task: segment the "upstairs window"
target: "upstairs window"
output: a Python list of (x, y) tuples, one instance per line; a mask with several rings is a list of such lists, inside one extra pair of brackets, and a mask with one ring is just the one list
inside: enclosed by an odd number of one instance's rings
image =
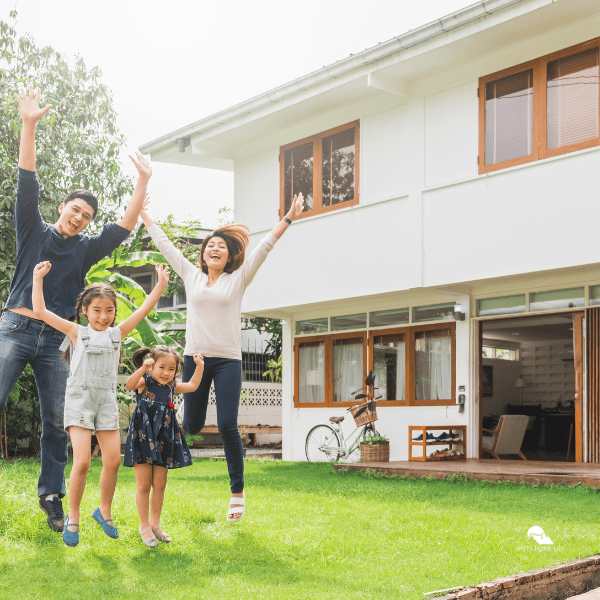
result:
[(479, 98), (480, 132), (478, 165), (480, 174), (562, 154), (600, 145), (600, 38), (598, 38), (482, 78), (479, 82)]
[(281, 147), (280, 151), (281, 191), (280, 216), (283, 218), (290, 208), (293, 197), (301, 193), (304, 197), (304, 210), (301, 217), (310, 216), (358, 204), (358, 166), (359, 144), (359, 122), (357, 121)]

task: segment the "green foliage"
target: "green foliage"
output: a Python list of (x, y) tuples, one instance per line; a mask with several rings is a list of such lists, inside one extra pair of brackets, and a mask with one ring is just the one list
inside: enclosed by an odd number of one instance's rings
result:
[(58, 206), (70, 189), (81, 188), (89, 189), (100, 199), (100, 210), (91, 228), (98, 228), (107, 222), (116, 220), (118, 207), (133, 191), (132, 181), (122, 174), (119, 153), (126, 141), (117, 130), (111, 92), (102, 82), (100, 68), (88, 68), (81, 57), (69, 60), (51, 47), (40, 48), (28, 34), (18, 39), (15, 27), (16, 11), (10, 13), (11, 22), (0, 21), (0, 303), (7, 298), (16, 258), (13, 216), (16, 190), (19, 141), (22, 124), (14, 94), (21, 87), (40, 87), (42, 91), (41, 104), (50, 103), (54, 107), (37, 123), (37, 172), (40, 182), (40, 211), (44, 220), (53, 223), (58, 219)]
[[(202, 228), (200, 220), (193, 220), (187, 221), (182, 224), (176, 224), (173, 220), (173, 215), (169, 215), (164, 221), (157, 221), (156, 223), (165, 234), (169, 240), (173, 243), (192, 264), (197, 265), (199, 261), (200, 250), (201, 246), (197, 231)], [(180, 277), (174, 272), (172, 272), (169, 284), (166, 289), (164, 295), (167, 296), (183, 296), (185, 292), (184, 284)], [(131, 251), (140, 251), (144, 246), (143, 236), (147, 233), (144, 226), (138, 228), (136, 233), (128, 244)], [(151, 249), (155, 251), (159, 250), (151, 239), (148, 242)], [(166, 264), (165, 258), (161, 258), (162, 262)]]
[(39, 450), (41, 427), (39, 400), (33, 370), (28, 364), (13, 387), (8, 397), (5, 411), (7, 415), (7, 430), (9, 454), (18, 454), (17, 440), (29, 440), (29, 452), (36, 454)]
[(278, 319), (265, 318), (261, 317), (256, 317), (249, 319), (243, 318), (242, 322), (245, 329), (254, 329), (261, 333), (271, 334), (265, 350), (265, 355), (276, 361), (279, 359), (282, 349), (282, 321)]
[[(112, 255), (101, 260), (90, 269), (87, 275), (87, 284), (102, 282), (107, 283), (113, 287), (117, 294), (118, 303), (117, 308), (117, 323), (121, 323), (143, 304), (147, 296), (142, 288), (137, 282), (113, 269), (126, 266), (135, 267), (160, 263), (167, 264), (161, 253), (144, 251), (132, 252), (125, 248), (121, 247), (115, 250)], [(161, 344), (173, 347), (183, 355), (183, 348), (177, 339), (184, 336), (184, 331), (172, 331), (173, 326), (177, 323), (184, 323), (186, 319), (186, 313), (173, 311), (153, 309), (149, 314), (122, 342), (125, 355), (123, 361), (127, 369), (132, 372), (135, 370), (130, 360), (134, 352), (138, 349), (145, 346), (150, 347)]]
[(281, 371), (282, 373), (282, 356), (281, 353), (277, 359), (268, 359), (267, 364), (268, 369), (263, 374), (263, 376), (269, 376), (272, 382), (281, 382), (282, 380)]
[(361, 442), (366, 443), (372, 446), (387, 443), (389, 443), (389, 438), (386, 437), (378, 433), (374, 434), (376, 435), (365, 436)]

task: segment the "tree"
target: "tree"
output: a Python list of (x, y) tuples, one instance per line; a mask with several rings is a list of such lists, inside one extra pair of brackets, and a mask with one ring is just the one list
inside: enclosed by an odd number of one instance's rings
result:
[(36, 139), (37, 151), (37, 171), (41, 186), (40, 199), (40, 211), (44, 220), (54, 223), (58, 218), (57, 208), (69, 189), (84, 188), (90, 190), (99, 198), (100, 210), (91, 228), (98, 229), (107, 222), (116, 220), (118, 207), (133, 191), (132, 180), (121, 172), (119, 154), (126, 140), (117, 130), (111, 93), (101, 80), (101, 71), (98, 67), (88, 68), (80, 56), (71, 62), (51, 47), (39, 48), (28, 34), (18, 39), (15, 28), (16, 10), (9, 14), (13, 22), (0, 21), (0, 152), (0, 302), (4, 302), (7, 297), (16, 259), (13, 217), (16, 189), (19, 140), (22, 125), (14, 95), (20, 87), (26, 88), (30, 85), (41, 88), (44, 102), (52, 104), (53, 108), (37, 125)]

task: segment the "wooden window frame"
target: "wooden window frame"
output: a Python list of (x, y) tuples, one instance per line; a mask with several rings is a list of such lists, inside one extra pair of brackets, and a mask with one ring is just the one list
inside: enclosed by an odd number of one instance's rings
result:
[[(366, 331), (359, 331), (330, 334), (323, 334), (312, 336), (297, 336), (294, 341), (294, 408), (321, 408), (348, 407), (356, 405), (360, 401), (333, 402), (333, 341), (337, 339), (350, 338), (363, 338), (363, 370), (365, 374), (374, 368), (374, 338), (381, 335), (400, 334), (404, 335), (406, 364), (405, 369), (406, 400), (377, 401), (379, 406), (447, 406), (456, 404), (456, 322), (439, 322), (415, 326), (410, 326)], [(427, 331), (443, 329), (450, 330), (451, 348), (451, 398), (446, 400), (415, 400), (415, 334)], [(325, 357), (324, 365), (325, 373), (325, 401), (321, 403), (302, 403), (298, 402), (299, 394), (299, 345), (308, 342), (323, 342)]]
[[(479, 109), (479, 153), (478, 160), (479, 174), (483, 174), (576, 151), (593, 147), (600, 145), (600, 135), (596, 138), (552, 149), (547, 149), (547, 71), (548, 63), (561, 58), (589, 50), (595, 47), (600, 49), (600, 37), (598, 37), (527, 62), (497, 72), (480, 78), (478, 87)], [(530, 155), (509, 160), (491, 165), (485, 165), (485, 123), (486, 85), (491, 82), (508, 77), (530, 69), (533, 73), (532, 136), (532, 151)]]
[[(422, 325), (390, 329), (374, 330), (369, 332), (369, 370), (374, 369), (374, 337), (382, 335), (403, 334), (405, 341), (405, 355), (406, 359), (405, 372), (405, 400), (401, 401), (376, 401), (381, 406), (447, 406), (456, 404), (456, 322), (441, 322)], [(451, 398), (444, 400), (416, 400), (415, 395), (415, 335), (426, 331), (446, 329), (450, 331), (451, 347)]]
[[(299, 219), (327, 213), (344, 208), (357, 205), (359, 201), (359, 178), (360, 132), (360, 119), (280, 147), (279, 159), (280, 163), (280, 206), (279, 215), (281, 219), (285, 216), (285, 151), (311, 142), (313, 143), (313, 209), (300, 215)], [(355, 151), (354, 175), (355, 182), (353, 199), (342, 203), (326, 207), (322, 207), (322, 144), (323, 138), (348, 130), (354, 127), (355, 131), (354, 135)]]
[[(333, 401), (333, 341), (338, 339), (357, 338), (362, 338), (363, 350), (363, 373), (367, 372), (367, 331), (356, 331), (354, 332), (346, 332), (334, 334), (323, 334), (315, 336), (301, 336), (295, 338), (294, 347), (294, 407), (316, 408), (321, 407), (348, 407), (353, 406), (359, 403), (358, 401), (336, 402)], [(325, 376), (325, 401), (322, 403), (301, 403), (298, 401), (299, 397), (299, 345), (307, 342), (324, 342), (324, 348), (325, 358), (324, 362)], [(367, 392), (363, 384), (363, 392)]]

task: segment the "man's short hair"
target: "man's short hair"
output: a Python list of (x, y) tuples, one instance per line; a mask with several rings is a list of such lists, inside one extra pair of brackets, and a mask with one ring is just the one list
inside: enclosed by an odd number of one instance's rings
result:
[(75, 199), (82, 199), (92, 207), (93, 211), (93, 215), (92, 220), (96, 216), (98, 209), (98, 200), (96, 196), (88, 190), (82, 189), (76, 189), (70, 191), (67, 195), (63, 202), (64, 206)]

